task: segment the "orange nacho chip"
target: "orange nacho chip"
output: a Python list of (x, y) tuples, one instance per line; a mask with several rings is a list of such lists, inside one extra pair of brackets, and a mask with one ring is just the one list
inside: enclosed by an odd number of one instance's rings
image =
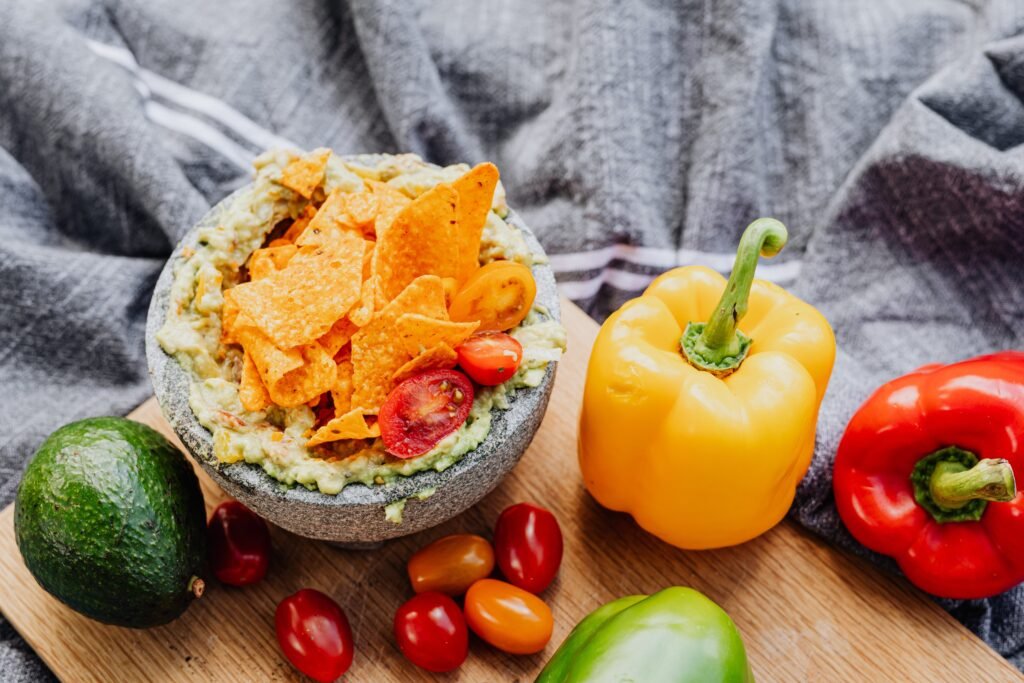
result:
[(378, 236), (378, 242), (374, 252), (374, 271), (381, 279), (381, 288), (387, 301), (393, 299), (414, 279), (422, 275), (435, 275), (439, 277), (455, 277), (457, 261), (456, 218), (458, 195), (450, 186), (442, 184), (431, 188), (403, 209), (385, 231)]
[(479, 322), (455, 322), (414, 313), (408, 313), (399, 317), (396, 322), (396, 334), (404, 350), (409, 354), (414, 356), (439, 344), (444, 344), (452, 348), (456, 347), (468, 338), (479, 327)]
[(412, 282), (352, 338), (353, 390), (352, 404), (364, 410), (367, 414), (376, 414), (393, 385), (392, 374), (409, 360), (410, 356), (395, 337), (394, 329), (399, 317), (408, 313), (417, 313), (427, 316), (442, 318), (446, 316), (443, 287), (440, 278), (430, 275), (419, 277)]
[(358, 331), (358, 327), (347, 318), (344, 318), (334, 323), (330, 330), (317, 340), (320, 345), (333, 357), (348, 343), (353, 335)]
[(316, 208), (310, 204), (304, 207), (303, 211), (294, 221), (282, 237), (282, 239), (292, 242), (296, 242), (313, 219), (317, 212)]
[(316, 213), (305, 231), (296, 238), (296, 244), (301, 245), (323, 244), (338, 232), (349, 231), (361, 234), (361, 227), (353, 223), (348, 211), (349, 194), (339, 188), (332, 191)]
[(222, 325), (221, 340), (221, 344), (239, 343), (234, 330), (239, 313), (239, 309), (237, 303), (234, 298), (233, 288), (223, 291), (223, 303), (221, 313), (221, 327)]
[(396, 384), (412, 376), (429, 370), (454, 368), (457, 363), (458, 357), (455, 351), (448, 345), (442, 342), (428, 349), (422, 353), (414, 357), (403, 365), (392, 375), (392, 379)]
[(378, 424), (368, 425), (362, 411), (355, 409), (333, 419), (320, 428), (307, 443), (307, 447), (313, 447), (325, 443), (345, 439), (377, 438), (380, 434), (380, 430)]
[(331, 149), (320, 148), (305, 156), (294, 159), (283, 169), (279, 183), (307, 199), (311, 197), (314, 191), (323, 181), (328, 160), (331, 154)]
[(238, 394), (241, 403), (244, 409), (251, 412), (262, 411), (271, 404), (271, 398), (259, 374), (255, 364), (250, 354), (246, 352), (243, 359), (243, 364)]
[(495, 188), (499, 177), (498, 169), (492, 163), (484, 163), (478, 165), (451, 184), (458, 194), (457, 221), (458, 262), (456, 276), (459, 284), (464, 283), (479, 266), (479, 247), (484, 227), (492, 206)]
[(349, 311), (348, 319), (351, 323), (359, 327), (363, 327), (369, 323), (375, 312), (376, 295), (378, 288), (379, 279), (376, 275), (363, 281), (359, 303)]
[(399, 190), (385, 183), (374, 180), (365, 180), (368, 186), (377, 199), (377, 213), (374, 224), (375, 232), (379, 239), (405, 207), (409, 205), (412, 200)]
[(287, 246), (291, 245), (291, 241), (286, 239), (282, 237), (273, 240), (266, 246), (270, 248), (276, 247)]
[(375, 220), (379, 210), (377, 194), (365, 190), (360, 192), (348, 194), (346, 207), (348, 220), (352, 226), (371, 234), (375, 233)]
[(307, 403), (329, 390), (335, 383), (337, 367), (333, 359), (319, 344), (314, 343), (299, 348), (289, 350), (289, 353), (298, 351), (302, 360), (300, 366), (287, 373), (275, 382), (266, 384), (269, 395), (274, 403), (283, 407), (293, 407)]
[(334, 323), (345, 315), (358, 300), (361, 292), (362, 263), (365, 241), (359, 236), (352, 233), (338, 233), (327, 245), (302, 247), (284, 268), (260, 280), (240, 284), (232, 289), (240, 311), (248, 315), (256, 326), (270, 338), (278, 347), (286, 349), (310, 343), (330, 330)]
[(233, 335), (252, 358), (261, 378), (268, 389), (283, 378), (289, 373), (301, 367), (304, 361), (301, 351), (297, 349), (282, 350), (278, 348), (258, 329), (246, 320), (244, 314), (240, 313), (233, 328)]
[(293, 256), (297, 253), (298, 249), (295, 245), (288, 243), (283, 246), (275, 246), (259, 249), (253, 252), (247, 264), (251, 281), (262, 279), (280, 270), (284, 269)]
[(346, 413), (351, 409), (353, 386), (353, 371), (350, 352), (342, 352), (336, 360), (337, 368), (335, 384), (330, 389), (334, 404), (336, 416)]

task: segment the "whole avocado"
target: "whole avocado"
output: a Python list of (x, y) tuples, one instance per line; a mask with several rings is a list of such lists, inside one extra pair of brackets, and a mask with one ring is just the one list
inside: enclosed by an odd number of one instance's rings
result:
[(205, 509), (197, 478), (183, 455), (157, 431), (139, 423), (116, 417), (97, 417), (70, 423), (51, 434), (35, 454), (18, 489), (15, 504), (15, 529), (17, 542), (27, 567), (43, 588), (73, 609), (100, 622), (135, 628), (158, 626), (177, 618), (202, 591), (204, 584), (200, 577), (205, 556)]

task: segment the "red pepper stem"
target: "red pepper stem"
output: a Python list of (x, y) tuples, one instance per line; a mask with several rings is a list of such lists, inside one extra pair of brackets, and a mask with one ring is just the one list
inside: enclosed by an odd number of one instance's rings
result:
[(722, 378), (736, 370), (746, 356), (752, 340), (737, 328), (738, 322), (746, 314), (750, 291), (759, 257), (772, 258), (783, 248), (788, 239), (788, 233), (783, 223), (771, 218), (759, 218), (749, 225), (741, 237), (732, 271), (721, 298), (708, 322), (689, 322), (680, 343), (683, 354), (693, 366)]
[(953, 462), (942, 462), (937, 464), (932, 474), (929, 488), (933, 500), (941, 507), (952, 510), (961, 508), (972, 500), (981, 500), (997, 502), (1007, 502), (1013, 500), (1016, 494), (1015, 480), (1012, 468), (1006, 459), (983, 459), (968, 470), (961, 465)]
[(977, 521), (981, 519), (989, 502), (1008, 502), (1016, 497), (1016, 488), (1013, 470), (1009, 462), (1003, 459), (979, 459), (974, 453), (955, 446), (950, 446), (934, 452), (920, 459), (915, 465), (910, 477), (916, 501), (939, 523)]

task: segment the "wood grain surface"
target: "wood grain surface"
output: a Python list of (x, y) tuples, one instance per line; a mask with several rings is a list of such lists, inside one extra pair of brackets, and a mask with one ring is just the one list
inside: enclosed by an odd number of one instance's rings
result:
[[(788, 521), (751, 543), (720, 551), (683, 552), (642, 532), (627, 516), (600, 509), (584, 491), (576, 464), (576, 425), (587, 360), (597, 326), (577, 308), (565, 302), (564, 316), (571, 348), (561, 364), (550, 407), (540, 431), (519, 466), (491, 495), (471, 510), (441, 526), (369, 551), (345, 551), (273, 529), (274, 554), (268, 579), (253, 588), (234, 589), (210, 583), (209, 591), (181, 618), (167, 627), (138, 631), (97, 624), (69, 610), (38, 587), (23, 564), (13, 536), (11, 507), (0, 513), (0, 610), (62, 680), (75, 682), (152, 681), (279, 681), (302, 680), (279, 653), (273, 626), (274, 607), (281, 598), (303, 587), (319, 588), (337, 599), (349, 616), (356, 637), (356, 660), (344, 680), (373, 682), (433, 680), (486, 682), (531, 680), (578, 619), (602, 603), (625, 594), (653, 592), (670, 585), (689, 585), (705, 593), (728, 611), (742, 631), (758, 681), (1024, 681), (1014, 668), (902, 579), (885, 575), (862, 561), (836, 551)], [(390, 629), (394, 611), (411, 593), (404, 571), (405, 560), (419, 547), (449, 532), (488, 534), (503, 507), (524, 500), (536, 501), (555, 511), (565, 533), (565, 557), (558, 580), (542, 595), (555, 612), (555, 635), (544, 653), (525, 657), (504, 656), (474, 637), (468, 661), (455, 673), (436, 677), (412, 666), (398, 652)], [(174, 438), (153, 399), (130, 415)], [(207, 504), (212, 509), (225, 495), (200, 472)]]

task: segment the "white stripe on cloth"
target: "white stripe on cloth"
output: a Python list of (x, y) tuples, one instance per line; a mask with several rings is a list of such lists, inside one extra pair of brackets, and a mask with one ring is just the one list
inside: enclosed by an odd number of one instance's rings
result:
[[(673, 250), (666, 248), (643, 247), (623, 244), (615, 244), (607, 247), (585, 252), (550, 254), (549, 259), (552, 269), (556, 272), (576, 272), (606, 268), (613, 260), (620, 260), (635, 264), (665, 269), (686, 265), (704, 265), (720, 272), (731, 272), (736, 253), (728, 252), (705, 252), (688, 249)], [(777, 264), (763, 263), (758, 264), (758, 276), (773, 281), (793, 280), (800, 274), (801, 262), (797, 260)]]
[(299, 148), (295, 143), (260, 126), (221, 100), (181, 85), (141, 67), (130, 50), (86, 39), (87, 45), (95, 54), (124, 68), (134, 75), (136, 88), (146, 100), (146, 113), (155, 123), (193, 138), (223, 155), (234, 163), (249, 171), (255, 155), (213, 127), (196, 117), (172, 109), (150, 99), (153, 94), (183, 108), (199, 113), (216, 121), (242, 138), (249, 141), (259, 150), (281, 147)]
[[(553, 254), (548, 258), (555, 273), (569, 273), (602, 268), (602, 272), (594, 278), (578, 281), (563, 281), (558, 284), (560, 291), (570, 299), (581, 300), (595, 296), (604, 283), (628, 292), (639, 291), (647, 287), (656, 276), (632, 272), (608, 267), (612, 260), (620, 260), (635, 264), (665, 269), (687, 265), (703, 265), (724, 274), (731, 271), (736, 254), (720, 252), (703, 252), (687, 249), (673, 250), (618, 244), (588, 252)], [(795, 281), (799, 275), (802, 265), (801, 261), (793, 260), (777, 264), (759, 262), (756, 272), (757, 277), (780, 284)]]

